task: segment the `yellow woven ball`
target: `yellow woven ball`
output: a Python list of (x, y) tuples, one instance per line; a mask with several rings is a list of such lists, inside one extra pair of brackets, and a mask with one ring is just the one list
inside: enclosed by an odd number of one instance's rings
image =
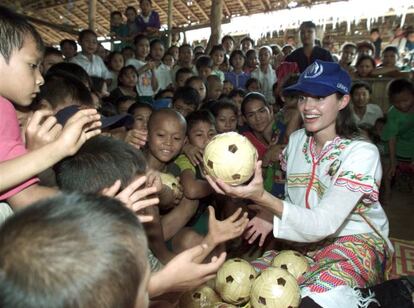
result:
[(217, 303), (212, 307), (215, 308), (236, 308), (238, 307), (231, 304), (223, 302), (219, 302)]
[(176, 193), (180, 188), (180, 184), (178, 179), (171, 174), (167, 173), (160, 173), (160, 176), (162, 183), (168, 187)]
[(298, 279), (305, 273), (309, 270), (309, 264), (307, 260), (303, 255), (296, 251), (292, 250), (286, 250), (280, 252), (274, 259), (272, 263), (273, 266), (282, 268), (286, 270), (291, 274), (297, 279)]
[(254, 282), (252, 287), (250, 303), (253, 308), (261, 308), (266, 307), (279, 308), (298, 307), (300, 303), (300, 290), (296, 279), (287, 271), (281, 268), (269, 267), (260, 274)]
[(247, 138), (235, 132), (230, 132), (226, 133), (220, 134), (214, 137), (205, 148), (203, 158), (204, 168), (209, 175), (215, 178), (218, 178), (231, 185), (239, 185), (250, 179), (254, 173), (255, 166), (258, 156), (256, 149)]
[(180, 299), (179, 306), (181, 308), (205, 308), (214, 307), (214, 304), (221, 301), (220, 297), (217, 294), (213, 289), (209, 287), (204, 285), (192, 291), (187, 292), (182, 295)]
[(237, 305), (245, 303), (249, 301), (251, 287), (256, 275), (254, 268), (246, 261), (242, 259), (236, 258), (227, 260), (218, 271), (216, 276), (215, 287), (217, 291), (225, 302)]

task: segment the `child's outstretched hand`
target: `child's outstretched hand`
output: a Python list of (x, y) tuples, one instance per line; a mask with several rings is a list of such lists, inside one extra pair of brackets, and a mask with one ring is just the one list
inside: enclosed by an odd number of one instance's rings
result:
[(211, 241), (213, 245), (218, 245), (232, 239), (239, 237), (243, 233), (247, 226), (249, 221), (247, 217), (248, 213), (246, 212), (240, 217), (242, 210), (241, 208), (237, 209), (233, 214), (226, 219), (222, 221), (217, 220), (215, 216), (215, 212), (214, 207), (210, 206), (208, 207), (209, 213), (209, 230), (207, 236)]
[(213, 257), (210, 263), (205, 264), (201, 264), (195, 260), (205, 253), (204, 251), (208, 249), (207, 245), (198, 245), (179, 254), (170, 261), (166, 265), (163, 269), (155, 274), (151, 278), (149, 289), (150, 296), (153, 297), (166, 292), (180, 292), (189, 290), (195, 288), (213, 278), (220, 267), (224, 262), (227, 254), (223, 252), (219, 257)]
[(198, 166), (196, 165), (202, 164), (203, 160), (203, 150), (195, 146), (188, 143), (184, 145), (183, 150), (184, 153), (188, 158), (193, 165), (194, 166)]
[(256, 216), (251, 219), (247, 225), (248, 229), (246, 233), (245, 238), (251, 244), (255, 242), (258, 237), (260, 237), (259, 244), (260, 248), (264, 243), (268, 235), (273, 229), (273, 214), (257, 206), (256, 205), (256, 209), (260, 209)]
[(55, 141), (57, 137), (61, 134), (62, 130), (62, 125), (57, 123), (57, 119), (53, 116), (53, 112), (48, 110), (39, 110), (34, 112), (27, 122), (25, 132), (25, 136), (26, 146), (30, 151), (35, 150), (44, 146), (45, 145)]
[(147, 171), (146, 174), (147, 179), (146, 184), (147, 187), (155, 187), (156, 189), (156, 193), (158, 193), (162, 191), (163, 185), (161, 179), (160, 174), (158, 171), (151, 169)]
[[(110, 187), (103, 189), (102, 194), (109, 197), (114, 197), (124, 203), (125, 206), (137, 214), (138, 219), (143, 223), (152, 221), (153, 217), (149, 215), (144, 215), (138, 213), (149, 206), (157, 205), (159, 203), (159, 199), (157, 197), (153, 197), (148, 199), (146, 198), (156, 193), (157, 188), (153, 186), (151, 187), (145, 187), (145, 184), (147, 180), (147, 176), (143, 176), (136, 179), (130, 183), (127, 187), (120, 191), (122, 181), (118, 180)], [(140, 187), (144, 186), (144, 189)]]
[(125, 137), (124, 141), (139, 149), (145, 146), (147, 140), (147, 136), (148, 132), (145, 130), (132, 129), (128, 131)]
[(72, 116), (68, 120), (63, 128), (62, 132), (56, 141), (59, 146), (58, 149), (63, 151), (63, 157), (74, 155), (85, 142), (89, 139), (101, 133), (100, 127), (101, 127), (100, 116), (96, 109), (81, 109)]

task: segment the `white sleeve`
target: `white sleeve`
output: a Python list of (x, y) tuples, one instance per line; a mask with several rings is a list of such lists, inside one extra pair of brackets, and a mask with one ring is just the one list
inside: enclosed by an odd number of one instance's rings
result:
[(365, 209), (378, 200), (378, 189), (382, 171), (378, 152), (375, 146), (366, 142), (357, 142), (360, 144), (352, 148), (339, 169), (338, 175), (321, 200), (317, 207), (309, 209), (284, 201), (283, 213), (281, 218), (274, 216), (274, 237), (299, 242), (316, 242), (336, 233), (353, 210), (363, 212)]

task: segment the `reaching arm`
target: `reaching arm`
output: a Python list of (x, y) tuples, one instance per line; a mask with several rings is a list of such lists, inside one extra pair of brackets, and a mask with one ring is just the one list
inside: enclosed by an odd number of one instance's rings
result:
[(51, 188), (42, 186), (35, 184), (26, 188), (18, 193), (7, 199), (7, 201), (11, 206), (15, 210), (23, 208), (37, 201), (42, 199), (51, 197), (58, 193), (58, 190)]
[(189, 169), (185, 169), (181, 174), (181, 181), (183, 189), (184, 195), (187, 198), (192, 200), (199, 199), (209, 196), (210, 194), (214, 192), (208, 182), (204, 180), (196, 179), (194, 172)]

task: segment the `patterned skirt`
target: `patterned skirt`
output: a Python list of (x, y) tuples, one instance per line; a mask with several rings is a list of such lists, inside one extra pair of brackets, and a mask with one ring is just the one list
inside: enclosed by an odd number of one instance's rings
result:
[[(372, 286), (379, 283), (383, 282), (388, 270), (386, 264), (391, 262), (385, 241), (379, 236), (375, 234), (359, 234), (324, 240), (324, 241), (305, 246), (295, 247), (293, 249), (305, 255), (309, 261), (310, 269), (298, 281), (301, 287), (309, 289), (310, 292), (320, 293), (328, 291), (336, 287), (345, 285), (352, 288), (356, 287), (363, 288)], [(274, 258), (279, 252), (272, 250), (266, 252), (262, 257), (251, 262), (256, 271), (260, 272), (271, 265)]]

